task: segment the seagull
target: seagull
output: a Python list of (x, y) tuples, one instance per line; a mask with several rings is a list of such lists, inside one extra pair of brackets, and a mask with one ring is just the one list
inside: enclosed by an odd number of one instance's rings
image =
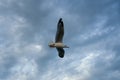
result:
[(64, 24), (62, 20), (62, 18), (60, 18), (57, 25), (57, 30), (55, 40), (55, 42), (53, 42), (49, 43), (49, 47), (52, 48), (56, 48), (58, 52), (58, 56), (61, 58), (63, 58), (65, 53), (64, 49), (62, 48), (70, 48), (68, 46), (63, 43), (64, 29)]

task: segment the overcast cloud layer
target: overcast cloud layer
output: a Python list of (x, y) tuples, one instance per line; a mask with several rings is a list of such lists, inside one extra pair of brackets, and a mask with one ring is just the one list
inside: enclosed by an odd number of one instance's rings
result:
[[(0, 80), (120, 80), (120, 0), (0, 0)], [(56, 33), (57, 23), (60, 17), (62, 17), (64, 22), (65, 28), (64, 43), (71, 47), (69, 49), (65, 49), (66, 53), (63, 59), (59, 58), (56, 49), (52, 49), (47, 46), (50, 41), (54, 41), (55, 33)]]

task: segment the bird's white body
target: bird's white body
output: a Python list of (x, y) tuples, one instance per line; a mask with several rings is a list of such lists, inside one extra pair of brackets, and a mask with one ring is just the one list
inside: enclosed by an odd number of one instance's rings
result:
[(59, 47), (63, 48), (64, 46), (64, 44), (62, 43), (55, 43), (55, 47)]
[(69, 48), (69, 47), (60, 42), (54, 43), (53, 42), (49, 44), (49, 46), (55, 48), (53, 47), (60, 48)]

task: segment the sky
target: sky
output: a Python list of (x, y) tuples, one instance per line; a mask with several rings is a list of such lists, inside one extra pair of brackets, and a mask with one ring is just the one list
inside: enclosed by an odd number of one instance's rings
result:
[[(120, 0), (0, 0), (0, 80), (120, 80)], [(48, 43), (54, 40), (56, 32), (57, 27), (57, 23), (60, 17), (63, 19), (65, 32), (64, 36), (63, 41), (66, 44), (71, 48), (65, 50), (65, 58), (59, 58), (57, 50), (48, 47)]]

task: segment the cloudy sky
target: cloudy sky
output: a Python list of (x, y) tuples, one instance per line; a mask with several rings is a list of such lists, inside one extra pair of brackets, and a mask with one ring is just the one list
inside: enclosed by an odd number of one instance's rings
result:
[[(0, 80), (120, 80), (120, 0), (0, 0)], [(56, 33), (57, 23), (60, 17), (62, 17), (64, 22), (65, 28), (64, 43), (70, 46), (70, 48), (65, 50), (65, 57), (61, 59), (58, 57), (57, 50), (49, 48), (48, 45), (49, 42), (54, 41), (55, 33)]]

